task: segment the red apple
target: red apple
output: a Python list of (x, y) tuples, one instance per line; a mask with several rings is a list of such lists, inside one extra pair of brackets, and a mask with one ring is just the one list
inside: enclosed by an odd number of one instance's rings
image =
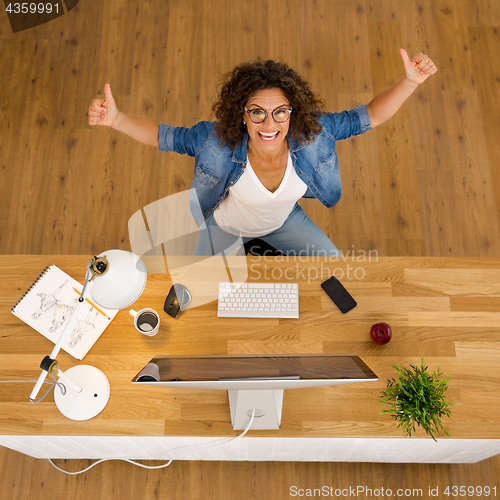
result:
[(392, 334), (391, 327), (386, 323), (377, 323), (371, 327), (370, 334), (371, 338), (376, 344), (381, 345), (388, 343), (392, 339)]

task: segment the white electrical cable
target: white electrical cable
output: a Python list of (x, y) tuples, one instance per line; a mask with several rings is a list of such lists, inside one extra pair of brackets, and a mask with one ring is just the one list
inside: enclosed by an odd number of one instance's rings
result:
[[(209, 445), (185, 452), (171, 459), (168, 463), (157, 466), (147, 466), (129, 459), (119, 458), (113, 458), (101, 459), (82, 471), (74, 472), (65, 471), (54, 464), (51, 459), (48, 459), (51, 464), (58, 470), (69, 475), (77, 475), (85, 472), (89, 470), (93, 467), (105, 461), (116, 460), (125, 461), (146, 469), (160, 469), (169, 466), (173, 460), (176, 460), (183, 456), (188, 454), (222, 445), (241, 438), (247, 433), (251, 426), (255, 417), (255, 409), (253, 409), (249, 423), (243, 433), (235, 437), (225, 439)], [(56, 386), (60, 386), (62, 392), (65, 393), (66, 389), (64, 385), (55, 379), (55, 378), (51, 373), (54, 383), (44, 382), (43, 383), (51, 385), (50, 386), (46, 393), (37, 401), (30, 400), (32, 404), (36, 404), (44, 399), (52, 388)], [(0, 381), (0, 383), (32, 383), (37, 381), (35, 380), (9, 380), (5, 381)]]
[[(48, 384), (51, 386), (49, 388), (46, 392), (41, 398), (36, 401), (30, 400), (31, 404), (36, 404), (40, 402), (45, 398), (52, 388), (56, 386), (56, 385), (61, 386), (61, 390), (64, 394), (66, 390), (65, 386), (54, 378), (53, 376), (51, 377), (55, 379), (54, 380), (54, 383), (52, 383), (44, 381), (43, 383)], [(7, 380), (3, 381), (0, 381), (0, 383), (33, 383), (38, 381), (36, 380)]]
[(225, 439), (212, 444), (182, 453), (171, 459), (168, 463), (156, 466), (147, 466), (129, 459), (121, 458), (108, 458), (99, 460), (83, 470), (75, 472), (69, 472), (60, 468), (53, 463), (52, 459), (48, 459), (51, 464), (58, 470), (68, 475), (76, 475), (84, 473), (100, 463), (107, 461), (116, 460), (124, 461), (143, 468), (152, 470), (164, 468), (169, 466), (173, 460), (177, 460), (181, 457), (188, 454), (202, 450), (222, 445), (241, 438), (247, 433), (251, 426), (255, 417), (255, 409), (253, 409), (249, 424), (248, 424), (243, 433), (235, 437)]

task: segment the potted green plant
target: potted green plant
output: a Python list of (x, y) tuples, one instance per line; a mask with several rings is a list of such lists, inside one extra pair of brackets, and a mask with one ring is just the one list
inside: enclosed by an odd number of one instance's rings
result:
[(449, 378), (443, 378), (439, 366), (437, 373), (430, 374), (421, 358), (421, 366), (410, 365), (410, 369), (403, 367), (398, 367), (394, 364), (390, 365), (398, 371), (399, 377), (387, 380), (387, 388), (382, 393), (381, 402), (390, 405), (391, 409), (383, 410), (381, 414), (389, 414), (399, 423), (398, 427), (403, 429), (409, 437), (415, 430), (415, 426), (421, 427), (436, 441), (434, 434), (442, 430), (448, 435), (441, 422), (442, 417), (451, 415), (450, 407), (454, 405), (454, 402), (448, 401), (444, 394), (448, 387)]

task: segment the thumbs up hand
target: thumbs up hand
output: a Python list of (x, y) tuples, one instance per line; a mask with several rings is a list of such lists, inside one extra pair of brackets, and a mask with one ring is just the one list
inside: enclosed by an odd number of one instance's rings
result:
[(110, 85), (106, 83), (104, 87), (105, 99), (93, 99), (88, 111), (89, 121), (89, 125), (93, 126), (96, 125), (112, 126), (118, 117), (119, 113), (112, 95)]
[(422, 83), (431, 75), (436, 73), (437, 69), (431, 59), (426, 55), (419, 53), (410, 60), (407, 53), (404, 49), (400, 49), (400, 54), (402, 58), (407, 79), (418, 84)]

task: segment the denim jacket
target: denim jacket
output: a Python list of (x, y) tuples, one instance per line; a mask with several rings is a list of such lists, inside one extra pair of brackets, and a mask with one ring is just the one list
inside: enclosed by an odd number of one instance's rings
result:
[[(247, 152), (248, 134), (233, 150), (221, 143), (214, 131), (215, 122), (202, 121), (190, 128), (182, 127), (173, 127), (161, 123), (159, 127), (159, 149), (163, 152), (173, 151), (195, 157), (195, 166), (192, 187), (196, 192), (204, 219), (209, 217), (228, 194), (230, 188), (236, 183), (243, 173), (247, 162)], [(298, 175), (306, 184), (308, 188), (304, 197), (309, 198), (316, 198), (327, 207), (333, 207), (341, 198), (341, 182), (335, 145), (336, 141), (364, 133), (372, 128), (366, 105), (362, 105), (352, 110), (335, 113), (328, 113), (318, 118), (323, 130), (307, 143), (301, 144), (288, 138), (290, 152), (293, 165)], [(198, 225), (204, 221), (197, 220)]]

